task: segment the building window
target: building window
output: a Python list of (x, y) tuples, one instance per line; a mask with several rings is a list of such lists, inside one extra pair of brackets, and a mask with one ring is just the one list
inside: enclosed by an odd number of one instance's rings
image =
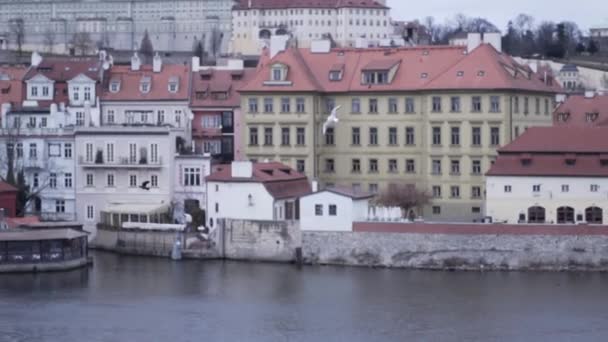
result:
[(91, 88), (89, 87), (84, 87), (84, 100), (86, 101), (90, 101), (91, 99)]
[(65, 200), (57, 200), (55, 201), (56, 209), (55, 207), (56, 211), (54, 212), (59, 213), (65, 213)]
[(91, 221), (94, 220), (94, 206), (90, 205), (87, 205), (86, 209), (87, 213), (86, 214), (87, 220)]
[(528, 223), (545, 223), (545, 208), (538, 206), (534, 206), (536, 207), (530, 207), (528, 210)]
[(296, 170), (300, 173), (304, 173), (305, 171), (305, 160), (297, 160), (296, 163)]
[(89, 187), (94, 187), (94, 175), (90, 173), (87, 173), (86, 176), (86, 186)]
[(284, 146), (289, 146), (290, 144), (290, 128), (288, 127), (282, 127), (281, 130), (281, 145)]
[(360, 128), (358, 127), (353, 127), (351, 130), (351, 142), (353, 146), (359, 146), (360, 144)]
[(256, 98), (249, 98), (248, 100), (249, 108), (249, 112), (252, 113), (258, 113), (258, 99)]
[(273, 99), (271, 98), (264, 98), (264, 112), (267, 113), (272, 113), (274, 112), (273, 105)]
[(459, 112), (461, 111), (460, 98), (455, 96), (453, 97), (451, 97), (451, 112)]
[(305, 99), (303, 98), (296, 98), (296, 112), (299, 113), (304, 113), (305, 111)]
[[(23, 152), (24, 154), (23, 147), (23, 143), (17, 143), (16, 148), (16, 157), (19, 159), (23, 158)], [(11, 145), (13, 144), (9, 144), (7, 145)]]
[(533, 185), (533, 192), (535, 193), (539, 193), (541, 190), (541, 185)]
[(158, 186), (158, 175), (151, 175), (151, 187), (154, 188), (158, 188), (159, 184)]
[(473, 214), (477, 214), (481, 213), (481, 208), (479, 207), (472, 207), (472, 212)]
[(471, 197), (474, 199), (479, 199), (483, 196), (482, 195), (481, 187), (477, 186), (473, 186), (471, 189)]
[(137, 182), (137, 175), (132, 174), (130, 175), (129, 176), (129, 185), (132, 189), (133, 188), (137, 187), (138, 183)]
[(76, 126), (84, 126), (85, 123), (84, 112), (76, 112)]
[(360, 103), (360, 99), (358, 98), (353, 98), (351, 101), (351, 113), (356, 114), (360, 114), (361, 112)]
[(107, 184), (106, 182), (107, 187), (114, 187), (115, 185), (115, 178), (114, 174), (107, 174)]
[(529, 113), (529, 99), (528, 97), (524, 97), (524, 115), (528, 115)]
[(273, 144), (273, 128), (271, 127), (265, 127), (264, 130), (264, 145), (267, 146), (272, 146)]
[(451, 145), (454, 146), (459, 146), (460, 144), (460, 128), (458, 127), (451, 127)]
[(590, 207), (585, 209), (585, 220), (587, 223), (594, 224), (603, 224), (603, 211), (601, 208), (595, 207)]
[(65, 143), (64, 146), (64, 157), (67, 159), (71, 159), (72, 157), (72, 144), (70, 143)]
[(460, 187), (458, 186), (451, 186), (450, 191), (451, 198), (460, 198)]
[(57, 188), (57, 174), (55, 173), (50, 173), (49, 178), (49, 188), (53, 189)]
[(415, 173), (416, 171), (415, 164), (415, 160), (413, 159), (407, 159), (406, 162), (406, 173)]
[(435, 175), (440, 175), (442, 174), (441, 165), (441, 160), (437, 159), (433, 160), (432, 161), (432, 174)]
[(369, 99), (369, 113), (373, 114), (377, 114), (378, 112), (378, 100), (376, 99)]
[(549, 115), (550, 114), (549, 107), (550, 107), (549, 103), (549, 99), (545, 99), (544, 102), (544, 111), (545, 115)]
[(450, 170), (450, 174), (453, 175), (460, 175), (460, 161), (458, 160), (451, 160), (451, 162), (450, 166), (451, 166)]
[(494, 146), (499, 146), (500, 144), (500, 132), (498, 127), (491, 127), (491, 145)]
[(290, 98), (281, 98), (281, 112), (284, 113), (290, 113), (291, 111), (290, 105), (291, 103)]
[(514, 112), (515, 114), (519, 114), (520, 110), (520, 108), (519, 97), (515, 96), (517, 97), (514, 97)]
[(433, 205), (432, 210), (433, 215), (440, 215), (441, 213), (441, 207), (439, 206), (434, 206)]
[(504, 192), (507, 193), (511, 193), (512, 191), (512, 186), (510, 185), (505, 185), (504, 188)]
[(73, 184), (73, 182), (72, 173), (65, 173), (64, 176), (64, 184), (65, 188), (72, 188)]
[(436, 146), (442, 145), (441, 144), (441, 127), (432, 127), (432, 144)]
[(29, 146), (29, 158), (32, 159), (37, 159), (37, 144), (35, 143), (30, 143)]
[(405, 112), (409, 114), (410, 113), (415, 113), (415, 103), (414, 98), (410, 97), (409, 97), (405, 99)]
[(501, 111), (500, 106), (500, 97), (498, 96), (491, 96), (490, 99), (490, 104), (491, 102), (490, 108), (490, 112), (497, 113)]
[(398, 145), (397, 127), (389, 127), (389, 135), (388, 133), (389, 139), (388, 144), (392, 146), (394, 146)]
[(481, 127), (472, 127), (472, 146), (481, 146)]
[(335, 99), (333, 98), (326, 98), (325, 101), (325, 107), (326, 113), (331, 113), (336, 106), (335, 105)]
[(595, 184), (592, 184), (590, 187), (590, 191), (593, 192), (598, 192), (599, 190), (599, 185)]
[(252, 146), (257, 146), (258, 144), (258, 128), (254, 127), (250, 127), (249, 130), (249, 145)]
[(200, 186), (201, 184), (201, 168), (187, 167), (183, 169), (183, 174), (184, 186)]
[(406, 140), (405, 144), (409, 146), (411, 146), (415, 145), (415, 131), (414, 127), (406, 127), (406, 131), (405, 133), (406, 137), (405, 138)]
[(353, 159), (352, 162), (352, 167), (351, 172), (354, 173), (360, 173), (361, 171), (361, 163), (360, 159)]
[(323, 216), (323, 205), (321, 204), (316, 204), (315, 207), (315, 216)]
[(395, 98), (389, 98), (388, 101), (389, 113), (397, 113), (398, 111), (398, 106), (397, 99)]
[(389, 159), (388, 162), (388, 172), (391, 173), (397, 173), (398, 171), (398, 161), (395, 159)]
[(482, 101), (480, 96), (473, 96), (472, 99), (472, 106), (471, 111), (474, 112), (481, 112), (482, 108)]
[(369, 184), (369, 192), (372, 194), (377, 194), (378, 192), (378, 188), (379, 190), (378, 184), (374, 183), (370, 183), (372, 184)]
[(433, 198), (438, 199), (440, 199), (442, 196), (441, 186), (433, 186), (432, 189)]
[(540, 98), (535, 98), (535, 113), (536, 115), (540, 115)]
[(329, 146), (333, 146), (335, 143), (335, 132), (334, 128), (327, 128), (327, 130), (325, 136), (325, 145)]
[(325, 172), (328, 173), (333, 173), (335, 172), (335, 168), (334, 159), (326, 159), (325, 162)]
[(564, 193), (568, 193), (569, 191), (569, 185), (563, 184), (565, 185), (561, 185), (561, 192)]
[(335, 205), (329, 205), (329, 216), (337, 216), (337, 206)]
[(296, 144), (299, 146), (304, 146), (306, 143), (305, 132), (305, 128), (303, 127), (298, 127), (296, 130), (296, 140), (297, 138)]
[(379, 168), (378, 167), (378, 159), (370, 159), (369, 162), (369, 173), (378, 173)]
[(442, 111), (441, 101), (441, 97), (436, 96), (432, 98), (432, 112), (438, 113)]
[(375, 146), (378, 145), (378, 129), (375, 127), (370, 127), (369, 130), (369, 145)]
[(481, 175), (481, 161), (479, 160), (473, 160), (472, 163), (472, 174), (475, 175)]
[(570, 207), (559, 207), (557, 210), (557, 223), (560, 224), (574, 223), (575, 222), (574, 218), (575, 212), (574, 214), (574, 209)]

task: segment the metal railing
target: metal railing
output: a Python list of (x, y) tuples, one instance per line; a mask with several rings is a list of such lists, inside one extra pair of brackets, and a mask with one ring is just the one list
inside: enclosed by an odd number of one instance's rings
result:
[(159, 157), (153, 161), (149, 158), (132, 159), (128, 157), (120, 157), (116, 158), (112, 161), (108, 161), (104, 159), (92, 158), (94, 159), (88, 160), (84, 156), (79, 156), (79, 164), (84, 166), (91, 167), (109, 168), (110, 167), (119, 167), (156, 168), (163, 166), (163, 158)]

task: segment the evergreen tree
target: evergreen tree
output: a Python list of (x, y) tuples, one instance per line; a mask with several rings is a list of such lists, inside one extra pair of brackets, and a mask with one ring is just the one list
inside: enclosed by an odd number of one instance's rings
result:
[(22, 170), (18, 172), (17, 180), (17, 184), (15, 184), (18, 190), (17, 197), (17, 206), (16, 210), (17, 212), (17, 216), (25, 216), (26, 206), (30, 196), (29, 191), (29, 187), (26, 183), (24, 172)]
[(139, 52), (144, 58), (145, 63), (149, 64), (151, 61), (154, 54), (154, 49), (147, 30), (146, 30), (142, 39), (140, 46)]
[(594, 40), (590, 40), (587, 50), (589, 53), (593, 55), (593, 54), (597, 53), (599, 49), (598, 48), (597, 44)]

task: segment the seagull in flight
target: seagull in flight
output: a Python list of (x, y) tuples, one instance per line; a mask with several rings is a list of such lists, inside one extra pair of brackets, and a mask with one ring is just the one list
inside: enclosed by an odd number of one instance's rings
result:
[(336, 106), (331, 112), (331, 113), (327, 119), (323, 126), (323, 135), (326, 135), (328, 128), (334, 128), (339, 121), (339, 120), (337, 116), (338, 110), (342, 107), (340, 106)]
[(142, 189), (148, 191), (150, 190), (150, 181), (144, 181), (140, 187), (140, 189)]

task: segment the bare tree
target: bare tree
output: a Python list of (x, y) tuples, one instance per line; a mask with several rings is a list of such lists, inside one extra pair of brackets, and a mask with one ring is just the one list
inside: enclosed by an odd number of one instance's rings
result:
[(76, 50), (80, 52), (80, 55), (86, 55), (93, 45), (93, 42), (89, 33), (85, 31), (81, 31), (74, 34), (72, 38), (72, 44)]
[(214, 57), (218, 57), (217, 56), (221, 51), (221, 46), (223, 37), (223, 33), (216, 27), (214, 27), (211, 32), (210, 35), (210, 50)]
[(56, 42), (56, 35), (55, 31), (49, 28), (44, 33), (44, 41), (43, 41), (46, 48), (47, 52), (52, 53)]
[(25, 29), (24, 20), (21, 18), (17, 18), (9, 20), (9, 27), (10, 33), (15, 41), (17, 48), (18, 56), (21, 57), (22, 55), (22, 51), (23, 45), (25, 41)]
[(424, 191), (418, 190), (414, 184), (391, 184), (383, 191), (382, 191), (376, 201), (378, 204), (389, 207), (400, 207), (403, 215), (408, 216), (412, 210), (419, 209), (425, 205), (429, 204), (431, 197)]
[(438, 27), (435, 21), (435, 18), (431, 16), (427, 16), (424, 20), (424, 25), (426, 28), (430, 38), (430, 43), (432, 44), (436, 42), (437, 41), (438, 33), (439, 28)]

